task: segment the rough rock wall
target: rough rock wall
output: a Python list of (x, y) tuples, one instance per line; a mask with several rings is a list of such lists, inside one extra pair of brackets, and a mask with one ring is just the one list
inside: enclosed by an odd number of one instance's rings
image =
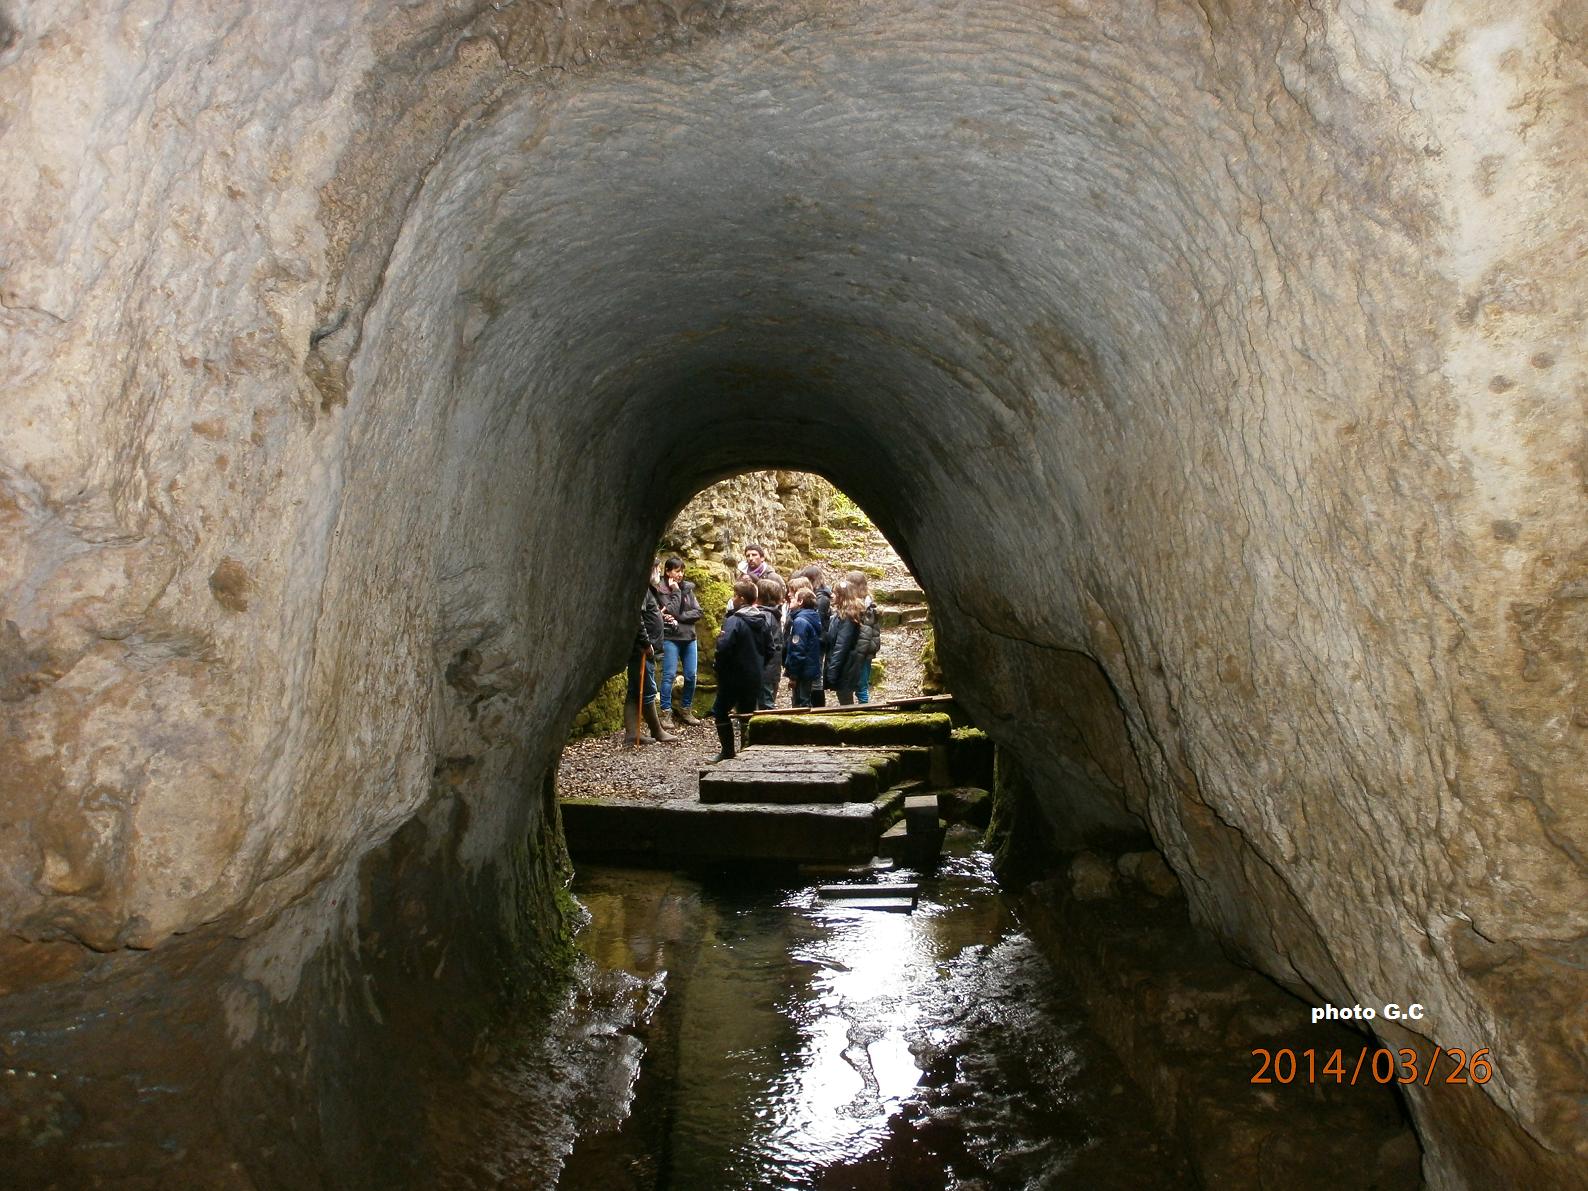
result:
[[(0, 316), (7, 336), (0, 450), (0, 655), (7, 764), (0, 776), (0, 900), (10, 1032), (23, 1054), (115, 1005), (130, 970), (167, 976), (188, 1020), (216, 1019), (234, 1047), (296, 1052), (325, 1005), (376, 1030), (372, 951), (398, 947), (379, 985), (547, 946), (556, 843), (539, 778), (592, 679), (620, 662), (619, 624), (668, 507), (746, 465), (818, 469), (862, 501), (930, 590), (948, 679), (1025, 770), (1056, 840), (1149, 824), (1203, 919), (1270, 975), (1338, 1002), (1423, 1000), (1422, 1044), (1493, 1048), (1498, 1076), (1485, 1088), (1410, 1090), (1435, 1186), (1570, 1185), (1582, 1169), (1588, 801), (1584, 794), (1585, 489), (1588, 29), (1580, 4), (1058, 4), (1028, 0), (250, 6), (183, 0), (166, 6), (6, 5), (0, 64)], [(323, 1029), (277, 1110), (342, 1121), (363, 1051)], [(265, 1126), (232, 1130), (231, 1151), (258, 1165)], [(334, 1143), (303, 1134), (302, 1169)]]
[(662, 537), (662, 549), (676, 552), (687, 561), (736, 567), (746, 546), (757, 542), (768, 550), (775, 569), (785, 577), (811, 556), (815, 535), (825, 522), (834, 489), (821, 477), (801, 472), (747, 472), (713, 484), (696, 494), (675, 516)]

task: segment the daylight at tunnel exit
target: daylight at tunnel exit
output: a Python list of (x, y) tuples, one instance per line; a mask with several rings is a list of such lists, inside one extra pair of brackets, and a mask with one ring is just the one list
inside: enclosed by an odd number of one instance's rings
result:
[(1588, 0), (0, 0), (0, 1187), (24, 1189), (936, 1189), (1588, 1191)]

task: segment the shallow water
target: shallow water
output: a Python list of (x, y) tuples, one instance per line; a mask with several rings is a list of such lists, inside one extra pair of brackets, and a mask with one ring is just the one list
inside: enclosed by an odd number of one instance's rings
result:
[[(920, 907), (908, 914), (823, 902), (811, 884), (771, 884), (592, 866), (581, 869), (573, 889), (591, 916), (578, 941), (593, 965), (586, 973), (584, 1027), (575, 1004), (560, 1027), (564, 1038), (585, 1034), (586, 1083), (605, 1092), (609, 1108), (584, 1114), (558, 1184), (569, 1191), (599, 1188), (1150, 1188), (1188, 1185), (1180, 1155), (1141, 1117), (1141, 1097), (1104, 1046), (1084, 1027), (1078, 1002), (1022, 932), (992, 877), (987, 856), (962, 839), (936, 875), (923, 880)], [(593, 1007), (599, 1046), (590, 1048)]]

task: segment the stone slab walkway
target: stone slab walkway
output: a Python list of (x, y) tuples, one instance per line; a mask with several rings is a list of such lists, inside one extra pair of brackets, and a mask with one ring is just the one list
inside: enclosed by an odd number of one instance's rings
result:
[(793, 863), (863, 863), (873, 858), (880, 829), (879, 808), (869, 801), (814, 805), (786, 805), (755, 803), (695, 803), (639, 804), (617, 800), (565, 800), (560, 808), (569, 849), (577, 857), (622, 859), (634, 861), (663, 860), (670, 863), (783, 861)]
[(732, 759), (701, 769), (699, 776), (699, 800), (703, 803), (755, 802), (760, 803), (835, 803), (873, 800), (898, 777), (901, 767), (898, 756), (884, 751), (864, 749), (803, 747), (799, 748), (750, 747)]

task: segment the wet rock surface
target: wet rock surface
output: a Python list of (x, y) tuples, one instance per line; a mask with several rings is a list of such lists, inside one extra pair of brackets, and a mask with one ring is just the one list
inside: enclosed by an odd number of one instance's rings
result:
[[(922, 0), (677, 3), (238, 5), (187, 0), (168, 6), (8, 3), (0, 17), (0, 307), (7, 391), (0, 413), (0, 924), (15, 974), (3, 1021), (24, 1068), (58, 989), (89, 996), (85, 1020), (111, 1022), (136, 999), (118, 977), (129, 958), (182, 976), (187, 945), (225, 955), (225, 975), (175, 979), (168, 1001), (256, 1074), (303, 1053), (312, 1075), (285, 1081), (213, 1149), (203, 1128), (175, 1146), (270, 1183), (389, 1160), (358, 1093), (383, 1078), (371, 1044), (410, 986), (497, 984), (557, 946), (559, 847), (545, 781), (572, 717), (627, 650), (644, 563), (668, 513), (707, 483), (752, 465), (817, 468), (865, 504), (932, 598), (936, 657), (975, 719), (1028, 773), (1023, 828), (1058, 850), (1150, 830), (1199, 921), (1252, 964), (1314, 1001), (1422, 1000), (1413, 1044), (1493, 1048), (1497, 1076), (1475, 1096), (1409, 1095), (1435, 1187), (1581, 1186), (1588, 1161), (1585, 1034), (1588, 843), (1583, 404), (1588, 35), (1576, 4), (1239, 5)], [(275, 1166), (262, 1139), (292, 1122), (293, 1162)]]
[[(1154, 1121), (1184, 1147), (1197, 1185), (1211, 1187), (1282, 1187), (1328, 1191), (1342, 1187), (1410, 1191), (1422, 1187), (1421, 1152), (1398, 1096), (1402, 1068), (1383, 1055), (1376, 1080), (1371, 1060), (1358, 1066), (1358, 1058), (1378, 1049), (1369, 1034), (1330, 1023), (1310, 1023), (1310, 1007), (1261, 976), (1231, 964), (1211, 938), (1191, 927), (1178, 889), (1162, 885), (1162, 872), (1136, 852), (1121, 868), (1129, 877), (1120, 882), (1109, 857), (1083, 853), (1070, 864), (1070, 877), (1032, 884), (1020, 898), (1021, 917), (1047, 956), (1075, 982), (1092, 1022), (1140, 1084)], [(1479, 1087), (1441, 1085), (1434, 1094), (1453, 1097), (1483, 1095)]]

